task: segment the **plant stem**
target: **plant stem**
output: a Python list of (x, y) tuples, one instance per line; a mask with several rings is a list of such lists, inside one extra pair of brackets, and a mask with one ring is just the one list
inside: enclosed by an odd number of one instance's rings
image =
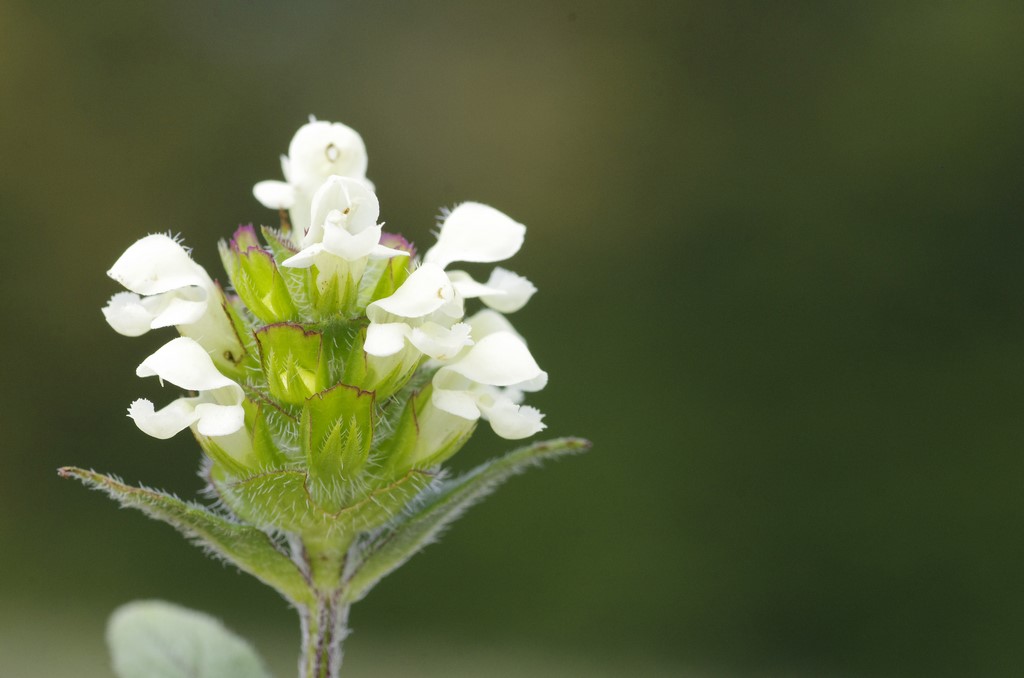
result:
[(342, 643), (348, 633), (347, 621), (349, 610), (349, 603), (342, 600), (341, 596), (336, 595), (332, 597), (318, 597), (314, 605), (300, 607), (300, 615), (302, 638), (302, 651), (299, 661), (299, 678), (339, 678), (343, 656)]

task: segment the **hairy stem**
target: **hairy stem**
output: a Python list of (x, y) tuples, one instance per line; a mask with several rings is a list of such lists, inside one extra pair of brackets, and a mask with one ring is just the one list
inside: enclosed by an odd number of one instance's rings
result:
[(302, 638), (302, 651), (299, 661), (299, 678), (339, 678), (343, 656), (342, 644), (348, 633), (347, 622), (350, 604), (342, 601), (338, 595), (327, 597), (320, 597), (313, 605), (300, 607), (300, 615)]

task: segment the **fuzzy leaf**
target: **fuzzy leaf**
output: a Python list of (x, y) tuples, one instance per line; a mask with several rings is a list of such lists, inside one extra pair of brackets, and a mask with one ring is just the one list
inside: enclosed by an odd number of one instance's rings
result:
[(160, 601), (137, 601), (118, 608), (110, 618), (107, 630), (107, 641), (111, 652), (114, 671), (119, 678), (270, 678), (260, 658), (249, 644), (224, 627), (219, 621), (205, 614)]
[(578, 438), (560, 438), (523, 447), (479, 466), (462, 476), (445, 481), (426, 491), (416, 508), (386, 530), (380, 538), (369, 546), (363, 560), (355, 569), (347, 584), (347, 598), (353, 602), (361, 599), (385, 576), (403, 564), (413, 555), (437, 539), (440, 533), (470, 506), (492, 492), (500, 483), (547, 459), (585, 451), (591, 447), (591, 442)]
[(89, 488), (103, 491), (124, 506), (137, 509), (151, 517), (169, 524), (216, 555), (221, 557), (274, 588), (296, 605), (310, 600), (309, 588), (303, 576), (293, 562), (274, 546), (267, 534), (254, 527), (236, 523), (215, 514), (200, 505), (183, 501), (165, 493), (146, 488), (129, 486), (114, 478), (95, 472), (73, 467), (59, 468), (60, 476), (76, 478)]

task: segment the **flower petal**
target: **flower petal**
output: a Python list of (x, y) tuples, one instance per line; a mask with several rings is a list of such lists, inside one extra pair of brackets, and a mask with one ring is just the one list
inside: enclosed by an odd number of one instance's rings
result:
[(304, 248), (299, 252), (282, 262), (283, 266), (295, 268), (307, 268), (315, 263), (316, 257), (325, 251), (323, 243), (316, 243)]
[(364, 350), (367, 354), (379, 357), (385, 357), (393, 355), (403, 350), (405, 346), (405, 340), (411, 331), (410, 326), (404, 323), (375, 323), (371, 322), (367, 328), (366, 338), (364, 342)]
[(454, 261), (487, 263), (501, 261), (513, 256), (522, 246), (526, 227), (493, 208), (476, 202), (468, 202), (455, 207), (442, 224), (437, 243), (424, 255), (424, 262), (435, 264), (443, 268)]
[(464, 298), (473, 298), (482, 297), (485, 295), (494, 295), (498, 296), (506, 294), (503, 290), (479, 283), (472, 278), (467, 272), (458, 270), (446, 271), (455, 290)]
[(196, 323), (206, 313), (208, 305), (206, 290), (195, 287), (186, 287), (144, 299), (142, 303), (156, 315), (151, 322), (151, 329)]
[(431, 397), (432, 404), (439, 409), (464, 419), (475, 420), (480, 418), (480, 412), (475, 399), (469, 392), (462, 390), (454, 390), (438, 389), (435, 384)]
[[(367, 156), (365, 145), (361, 137), (355, 130), (340, 123), (332, 123), (325, 121), (312, 121), (299, 128), (290, 143), (288, 157), (288, 175), (290, 183), (302, 185), (313, 183), (318, 185), (331, 175), (338, 175), (362, 179), (366, 176)], [(314, 185), (310, 190), (316, 190)]]
[(481, 398), (478, 403), (483, 415), (489, 422), (492, 428), (497, 435), (505, 439), (514, 440), (522, 439), (534, 435), (547, 427), (542, 421), (544, 415), (538, 410), (530, 406), (517, 405), (507, 398), (499, 397), (494, 399), (492, 403), (488, 403), (488, 398)]
[(513, 334), (522, 340), (522, 338), (505, 316), (493, 310), (485, 308), (481, 310), (465, 321), (472, 327), (472, 336), (476, 342), (491, 334), (498, 332), (507, 332)]
[(151, 324), (154, 316), (144, 305), (140, 296), (131, 292), (126, 291), (117, 293), (111, 297), (107, 304), (102, 310), (104, 316), (109, 325), (117, 332), (125, 336), (134, 337), (143, 335), (151, 329)]
[(385, 313), (405, 318), (418, 318), (426, 316), (450, 302), (455, 296), (453, 287), (446, 273), (437, 265), (423, 264), (413, 272), (393, 294), (370, 304), (366, 311), (371, 321), (379, 322), (385, 319)]
[(378, 245), (381, 233), (381, 228), (378, 224), (367, 228), (356, 234), (351, 233), (343, 227), (328, 223), (325, 229), (323, 240), (324, 249), (328, 252), (350, 262), (368, 257)]
[(496, 386), (508, 386), (528, 381), (537, 378), (542, 372), (521, 338), (509, 332), (499, 331), (482, 338), (459, 360), (443, 368), (438, 372), (449, 370), (477, 383)]
[(207, 402), (196, 405), (195, 410), (198, 419), (197, 428), (199, 433), (209, 436), (224, 436), (236, 432), (244, 426), (244, 408), (240, 405), (223, 405)]
[(144, 360), (135, 371), (138, 377), (156, 376), (177, 386), (190, 390), (205, 391), (228, 387), (240, 397), (243, 393), (241, 387), (235, 382), (218, 371), (209, 355), (197, 341), (187, 337), (180, 337), (170, 341)]
[(501, 267), (495, 267), (486, 285), (487, 288), (501, 290), (501, 294), (491, 294), (485, 293), (480, 295), (481, 300), (488, 306), (503, 313), (510, 313), (520, 310), (529, 300), (538, 289), (526, 278)]
[(265, 207), (276, 210), (283, 209), (289, 209), (294, 205), (296, 198), (294, 187), (287, 183), (281, 181), (267, 180), (256, 183), (253, 188), (253, 194), (257, 201)]
[(126, 250), (107, 273), (112, 278), (131, 291), (143, 295), (152, 295), (189, 286), (197, 286), (208, 290), (214, 285), (204, 269), (193, 261), (187, 252), (178, 242), (163, 234), (153, 234), (140, 239)]
[(472, 345), (473, 341), (470, 337), (471, 327), (465, 323), (457, 323), (449, 329), (434, 322), (426, 322), (418, 327), (414, 328), (409, 336), (410, 342), (423, 353), (437, 360), (449, 360), (454, 357), (466, 346)]
[(131, 404), (128, 411), (128, 415), (144, 433), (159, 439), (168, 439), (188, 427), (198, 419), (194, 404), (199, 398), (179, 398), (156, 412), (152, 402), (146, 399), (138, 399)]
[(344, 229), (353, 234), (357, 234), (366, 229), (376, 226), (380, 211), (379, 201), (376, 196), (363, 181), (341, 176), (333, 175), (328, 177), (316, 191), (312, 199), (311, 216), (311, 234), (315, 229), (323, 226), (332, 212), (337, 211), (341, 216)]

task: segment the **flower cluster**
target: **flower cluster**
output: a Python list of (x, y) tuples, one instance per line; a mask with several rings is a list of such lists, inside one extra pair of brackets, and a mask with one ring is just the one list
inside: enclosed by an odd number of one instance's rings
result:
[[(388, 517), (389, 496), (397, 508), (423, 486), (411, 481), (408, 493), (396, 490), (418, 472), (429, 471), (458, 451), (482, 418), (503, 439), (524, 439), (544, 429), (541, 412), (521, 403), (526, 393), (542, 389), (548, 378), (505, 316), (522, 308), (536, 290), (527, 279), (498, 266), (483, 283), (453, 264), (502, 262), (518, 253), (526, 227), (490, 206), (464, 202), (443, 215), (436, 241), (421, 257), (403, 237), (383, 232), (375, 186), (366, 178), (367, 156), (361, 136), (343, 124), (312, 120), (297, 131), (282, 162), (284, 181), (262, 181), (252, 191), (260, 204), (280, 212), (280, 228), (242, 226), (219, 249), (231, 286), (217, 284), (175, 237), (150, 234), (127, 249), (107, 274), (128, 290), (114, 295), (102, 311), (111, 327), (126, 337), (173, 325), (180, 333), (136, 368), (139, 377), (153, 376), (193, 393), (158, 409), (146, 398), (131, 403), (129, 415), (144, 433), (164, 439), (190, 427), (208, 456), (211, 482), (229, 509), (256, 525), (307, 534), (323, 527), (324, 516), (365, 504), (382, 513), (359, 509), (359, 524), (372, 525)], [(260, 493), (275, 500), (258, 504), (248, 500)], [(467, 303), (482, 302), (477, 312), (467, 315)]]

